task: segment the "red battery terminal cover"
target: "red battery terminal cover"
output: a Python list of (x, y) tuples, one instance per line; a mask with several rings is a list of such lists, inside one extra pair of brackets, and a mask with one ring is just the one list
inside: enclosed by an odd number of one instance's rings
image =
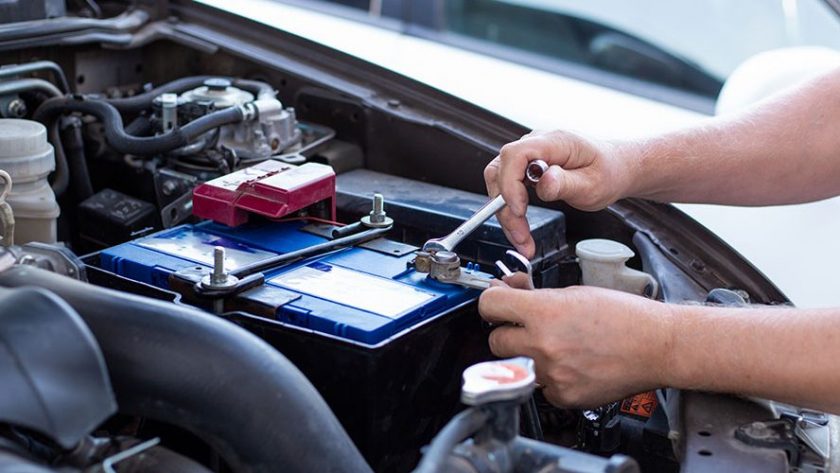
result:
[(230, 226), (237, 226), (247, 222), (251, 213), (273, 219), (277, 219), (306, 208), (321, 201), (328, 200), (329, 218), (335, 220), (335, 173), (331, 166), (315, 163), (308, 163), (298, 166), (274, 160), (268, 160), (261, 163), (209, 181), (195, 188), (193, 194), (193, 214), (201, 218), (208, 219)]

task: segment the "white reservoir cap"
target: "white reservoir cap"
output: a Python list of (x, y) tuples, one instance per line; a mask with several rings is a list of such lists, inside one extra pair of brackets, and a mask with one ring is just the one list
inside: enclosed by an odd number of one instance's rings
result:
[(38, 122), (21, 119), (0, 119), (0, 168), (8, 172), (14, 181), (28, 181), (40, 177), (44, 177), (52, 171), (55, 165), (52, 148), (47, 139), (47, 131), (45, 126)]

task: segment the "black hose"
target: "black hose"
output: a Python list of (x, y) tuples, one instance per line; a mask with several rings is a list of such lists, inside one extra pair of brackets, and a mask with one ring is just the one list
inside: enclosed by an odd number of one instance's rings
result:
[(125, 127), (125, 131), (128, 135), (141, 137), (143, 136), (147, 136), (151, 133), (152, 129), (152, 124), (148, 117), (144, 115), (139, 115), (134, 119)]
[[(108, 103), (112, 105), (122, 113), (129, 114), (135, 114), (150, 108), (155, 98), (164, 93), (181, 93), (202, 86), (207, 79), (220, 78), (220, 76), (205, 76), (196, 76), (186, 77), (169, 82), (144, 93), (124, 98), (106, 99)], [(253, 93), (260, 99), (275, 98), (277, 94), (271, 86), (263, 82), (245, 79), (230, 79), (233, 86), (239, 87)]]
[(84, 147), (84, 143), (81, 130), (81, 120), (77, 117), (69, 117), (64, 121), (60, 121), (61, 135), (63, 139), (63, 146), (66, 158), (72, 188), (77, 202), (81, 202), (93, 195), (93, 189), (87, 164)]
[(143, 156), (163, 153), (187, 144), (194, 138), (210, 130), (224, 125), (243, 121), (244, 113), (241, 107), (231, 107), (214, 112), (196, 119), (180, 128), (176, 128), (165, 134), (152, 137), (138, 137), (129, 135), (125, 132), (122, 118), (116, 108), (104, 101), (91, 99), (81, 99), (73, 97), (60, 97), (47, 100), (34, 112), (33, 119), (45, 123), (50, 123), (64, 113), (73, 111), (93, 115), (103, 122), (106, 140), (110, 146), (120, 153)]
[(36, 61), (24, 64), (7, 65), (0, 68), (0, 78), (5, 78), (46, 70), (51, 71), (55, 77), (55, 81), (59, 86), (63, 93), (67, 93), (71, 92), (70, 86), (63, 70), (59, 65), (54, 62), (45, 60), (43, 61)]
[(59, 128), (59, 122), (56, 120), (47, 124), (48, 138), (54, 149), (55, 165), (55, 169), (51, 186), (53, 192), (57, 198), (62, 196), (66, 191), (68, 187), (70, 178), (69, 167), (62, 143)]
[(442, 471), (452, 450), (461, 442), (471, 435), (475, 433), (486, 424), (489, 418), (489, 413), (481, 409), (475, 408), (470, 408), (458, 414), (437, 434), (428, 447), (414, 473), (433, 473)]
[(60, 296), (76, 310), (94, 334), (104, 355), (121, 412), (146, 417), (178, 426), (194, 433), (214, 448), (236, 473), (269, 472), (370, 472), (369, 467), (319, 394), (304, 376), (286, 358), (256, 336), (229, 322), (198, 310), (94, 286), (37, 268), (18, 265), (0, 273), (0, 287), (36, 286), (46, 288)]
[(381, 228), (372, 228), (365, 231), (338, 238), (304, 248), (298, 250), (278, 255), (268, 259), (242, 266), (231, 272), (232, 275), (240, 278), (260, 272), (276, 269), (280, 267), (300, 260), (310, 256), (320, 254), (340, 248), (360, 244), (378, 238), (391, 230), (392, 226)]

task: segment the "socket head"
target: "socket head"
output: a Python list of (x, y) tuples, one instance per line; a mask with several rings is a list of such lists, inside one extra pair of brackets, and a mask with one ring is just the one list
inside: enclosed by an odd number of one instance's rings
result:
[(533, 184), (537, 184), (541, 178), (544, 174), (548, 170), (549, 166), (545, 161), (541, 160), (535, 160), (528, 163), (526, 170), (526, 179), (528, 183)]

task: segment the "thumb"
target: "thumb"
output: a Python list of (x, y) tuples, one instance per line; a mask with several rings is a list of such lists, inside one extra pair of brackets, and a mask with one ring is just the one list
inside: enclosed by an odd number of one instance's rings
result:
[(574, 206), (578, 202), (586, 198), (586, 194), (593, 191), (591, 182), (589, 182), (590, 178), (584, 174), (581, 170), (566, 170), (553, 164), (542, 177), (536, 187), (537, 194), (540, 199), (547, 202), (561, 200), (565, 201)]

